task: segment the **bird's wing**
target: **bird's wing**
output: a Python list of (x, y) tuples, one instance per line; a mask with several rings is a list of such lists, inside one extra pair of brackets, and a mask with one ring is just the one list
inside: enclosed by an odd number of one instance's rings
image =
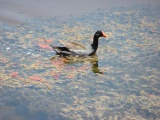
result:
[(68, 42), (60, 40), (59, 41), (59, 42), (69, 49), (81, 50), (86, 49), (86, 47), (80, 44), (72, 42)]

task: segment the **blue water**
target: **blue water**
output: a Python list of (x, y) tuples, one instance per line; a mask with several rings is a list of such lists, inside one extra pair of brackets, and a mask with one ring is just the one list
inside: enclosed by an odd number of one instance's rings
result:
[[(113, 119), (160, 119), (160, 85), (159, 81), (160, 73), (160, 13), (160, 6), (143, 5), (145, 6), (139, 6), (115, 8), (109, 10), (101, 9), (86, 14), (79, 17), (72, 17), (65, 21), (60, 21), (55, 18), (44, 20), (39, 18), (29, 19), (21, 25), (13, 27), (13, 26), (6, 24), (2, 25), (0, 40), (0, 52), (0, 119), (5, 120), (49, 120), (86, 119), (90, 120)], [(60, 45), (59, 40), (79, 42), (86, 45), (91, 43), (93, 34), (100, 29), (109, 36), (106, 39), (102, 38), (99, 41), (99, 47), (95, 56), (84, 58), (73, 57), (66, 60), (56, 55), (54, 51), (47, 47), (48, 44)], [(46, 41), (51, 39), (51, 43)]]

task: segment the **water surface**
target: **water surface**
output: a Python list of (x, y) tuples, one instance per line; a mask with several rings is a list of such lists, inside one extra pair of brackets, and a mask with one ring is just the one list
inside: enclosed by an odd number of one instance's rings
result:
[[(0, 119), (3, 120), (55, 120), (81, 119), (88, 120), (92, 119), (97, 120), (106, 119), (111, 120), (122, 119), (151, 120), (160, 118), (160, 61), (160, 6), (150, 5), (142, 4), (144, 5), (136, 5), (120, 7), (114, 7), (109, 9), (101, 8), (86, 13), (78, 16), (71, 16), (66, 20), (60, 20), (56, 17), (45, 18), (28, 18), (21, 24), (13, 26), (7, 23), (1, 24), (0, 46)], [(60, 45), (59, 40), (79, 42), (85, 44), (91, 44), (93, 35), (99, 29), (103, 30), (108, 35), (107, 39), (101, 38), (99, 41), (99, 47), (96, 55), (84, 58), (73, 57), (66, 59), (55, 55), (55, 53), (49, 46), (49, 44), (53, 44)]]

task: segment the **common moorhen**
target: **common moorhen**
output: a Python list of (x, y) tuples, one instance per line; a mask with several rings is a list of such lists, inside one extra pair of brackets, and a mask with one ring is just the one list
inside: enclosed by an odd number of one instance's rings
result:
[(63, 44), (63, 47), (49, 45), (56, 51), (57, 54), (67, 56), (65, 55), (70, 55), (77, 56), (75, 55), (82, 56), (89, 56), (93, 55), (96, 51), (98, 47), (98, 41), (99, 37), (106, 37), (106, 33), (105, 35), (102, 31), (98, 30), (100, 31), (97, 31), (94, 35), (93, 39), (93, 43), (92, 44), (88, 46), (84, 46), (80, 44), (72, 42), (60, 41), (59, 42)]

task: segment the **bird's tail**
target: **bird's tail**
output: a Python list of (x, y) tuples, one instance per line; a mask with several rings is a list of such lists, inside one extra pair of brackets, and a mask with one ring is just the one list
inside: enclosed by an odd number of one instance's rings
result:
[(50, 45), (56, 52), (58, 54), (70, 55), (71, 53), (68, 48), (64, 47), (59, 47), (51, 45)]
[(57, 53), (59, 54), (61, 51), (59, 48), (59, 47), (51, 45), (50, 45), (56, 52)]

